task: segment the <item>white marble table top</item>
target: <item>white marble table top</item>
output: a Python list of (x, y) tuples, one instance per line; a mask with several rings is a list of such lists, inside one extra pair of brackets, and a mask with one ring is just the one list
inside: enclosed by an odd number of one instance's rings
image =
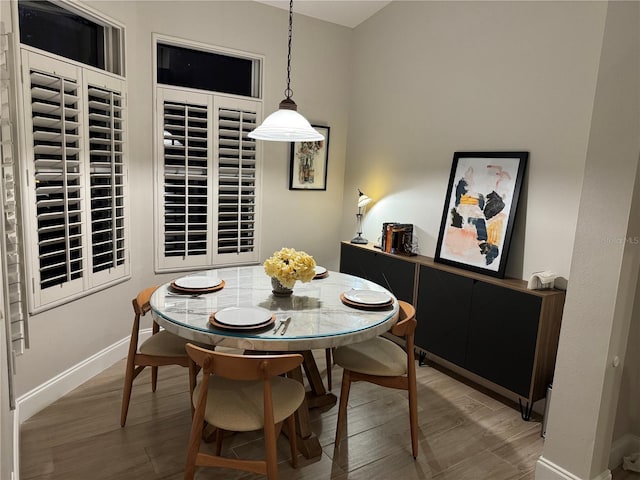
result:
[[(271, 282), (261, 266), (225, 268), (194, 273), (198, 275), (217, 277), (225, 281), (224, 289), (195, 297), (173, 294), (169, 282), (154, 292), (150, 302), (154, 319), (168, 331), (199, 343), (232, 347), (248, 350), (277, 351), (298, 351), (328, 348), (363, 341), (386, 332), (398, 319), (398, 303), (391, 293), (379, 285), (361, 278), (337, 272), (329, 271), (327, 278), (315, 279), (308, 283), (296, 282), (291, 297), (277, 297), (272, 294)], [(263, 307), (276, 315), (276, 322), (270, 329), (240, 331), (219, 329), (208, 323), (211, 314), (227, 307)], [(343, 305), (339, 295), (351, 289), (368, 289), (386, 292), (393, 297), (393, 306), (386, 309), (376, 310), (362, 310)], [(279, 321), (291, 316), (291, 321), (284, 335), (272, 332)]]

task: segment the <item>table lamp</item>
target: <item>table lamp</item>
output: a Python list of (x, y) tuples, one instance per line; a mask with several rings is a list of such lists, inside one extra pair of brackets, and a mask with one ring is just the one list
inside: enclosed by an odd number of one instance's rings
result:
[(366, 195), (358, 188), (358, 213), (356, 214), (358, 231), (357, 232), (357, 236), (351, 240), (351, 243), (358, 244), (367, 244), (368, 240), (362, 236), (362, 220), (364, 207), (370, 203), (372, 199)]

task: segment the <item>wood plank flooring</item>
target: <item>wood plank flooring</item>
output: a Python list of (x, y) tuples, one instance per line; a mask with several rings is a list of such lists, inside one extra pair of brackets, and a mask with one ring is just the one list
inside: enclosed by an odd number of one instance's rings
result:
[[(312, 461), (299, 456), (297, 470), (290, 466), (287, 440), (283, 435), (279, 439), (279, 478), (283, 480), (367, 479), (490, 480), (529, 480), (534, 478), (535, 463), (542, 450), (541, 419), (536, 417), (528, 423), (522, 420), (517, 407), (488, 393), (483, 392), (432, 366), (426, 365), (418, 368), (420, 447), (418, 459), (414, 461), (411, 454), (406, 393), (362, 383), (353, 384), (350, 396), (347, 433), (339, 451), (334, 451), (333, 444), (338, 406), (322, 411), (312, 410), (312, 426), (323, 448), (322, 457)], [(150, 387), (150, 373), (148, 368), (135, 380), (126, 428), (118, 426), (124, 368), (124, 359), (34, 416), (22, 425), (20, 442), (21, 480), (127, 480), (134, 479), (175, 480), (182, 479), (190, 421), (187, 371), (179, 367), (160, 368), (157, 393), (153, 394)], [(261, 432), (233, 434), (224, 442), (223, 455), (259, 458), (263, 455)], [(253, 480), (265, 477), (230, 470), (199, 468), (195, 479)], [(333, 366), (334, 393), (339, 394), (341, 368)], [(318, 352), (318, 365), (324, 367), (324, 352)], [(634, 476), (619, 476), (615, 480), (640, 480)], [(207, 450), (213, 445), (203, 444)]]

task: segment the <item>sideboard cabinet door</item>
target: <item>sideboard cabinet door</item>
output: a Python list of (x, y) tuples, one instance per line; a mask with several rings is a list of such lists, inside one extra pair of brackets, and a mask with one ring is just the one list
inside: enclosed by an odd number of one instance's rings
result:
[(416, 312), (418, 322), (416, 331), (415, 344), (421, 348), (460, 366), (464, 368), (465, 362), (473, 283), (473, 279), (420, 265)]
[(536, 296), (480, 281), (474, 281), (473, 287), (465, 368), (525, 398), (530, 397), (542, 299)]

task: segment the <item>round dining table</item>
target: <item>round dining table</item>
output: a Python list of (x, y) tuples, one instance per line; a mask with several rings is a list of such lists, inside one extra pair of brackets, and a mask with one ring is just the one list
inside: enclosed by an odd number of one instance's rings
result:
[[(277, 296), (272, 291), (271, 280), (261, 265), (223, 268), (198, 272), (162, 285), (153, 293), (150, 302), (152, 316), (156, 322), (168, 331), (199, 344), (237, 348), (247, 351), (280, 352), (300, 352), (304, 358), (304, 369), (311, 388), (307, 401), (298, 412), (299, 446), (305, 457), (312, 458), (321, 455), (320, 445), (309, 424), (308, 408), (336, 403), (336, 396), (326, 392), (311, 350), (331, 348), (363, 341), (386, 332), (397, 322), (399, 309), (397, 299), (384, 287), (362, 278), (338, 272), (319, 270), (319, 274), (310, 282), (296, 282), (291, 296)], [(252, 309), (270, 316), (259, 328), (228, 328), (215, 320), (234, 310), (253, 313)], [(389, 298), (388, 305), (359, 305), (348, 300), (353, 294), (372, 291)], [(215, 285), (214, 288), (195, 291), (176, 287), (190, 285)], [(297, 378), (303, 382), (301, 371)]]

